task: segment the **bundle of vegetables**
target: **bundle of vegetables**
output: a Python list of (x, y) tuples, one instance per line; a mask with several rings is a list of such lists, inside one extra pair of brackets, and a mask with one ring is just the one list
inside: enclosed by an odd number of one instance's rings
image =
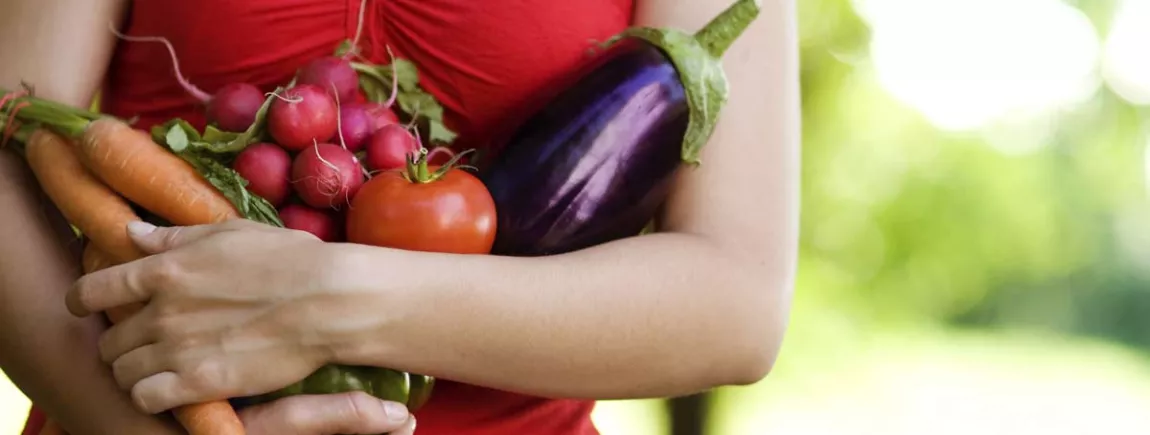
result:
[[(729, 91), (719, 57), (759, 14), (758, 0), (739, 0), (695, 35), (667, 29), (632, 28), (604, 44), (605, 51), (549, 104), (525, 121), (480, 180), (457, 166), (460, 157), (448, 149), (455, 136), (442, 122), (442, 107), (419, 87), (415, 66), (399, 58), (384, 66), (350, 61), (355, 44), (344, 44), (333, 55), (307, 63), (290, 83), (266, 95), (250, 84), (229, 84), (210, 96), (176, 76), (204, 104), (210, 124), (201, 131), (179, 118), (153, 128), (150, 135), (121, 121), (20, 93), (0, 100), (0, 117), (5, 133), (23, 143), (26, 156), (49, 197), (89, 243), (85, 251), (85, 272), (142, 257), (126, 236), (125, 224), (142, 216), (159, 224), (193, 225), (240, 218), (311, 232), (323, 241), (360, 243), (401, 249), (472, 254), (547, 255), (570, 251), (641, 233), (667, 197), (673, 176), (683, 163), (698, 164), (699, 151), (711, 135)], [(430, 397), (433, 378), (380, 368), (331, 365), (286, 389), (237, 402), (256, 403), (292, 394), (320, 394), (359, 390), (418, 409)], [(192, 434), (244, 432), (227, 401), (178, 408), (176, 415)], [(126, 307), (107, 314), (115, 322), (140, 307)], [(436, 147), (429, 152), (421, 143), (424, 136)]]
[[(133, 129), (121, 121), (69, 112), (66, 108), (57, 108), (49, 102), (31, 101), (25, 97), (16, 100), (11, 107), (24, 108), (29, 115), (68, 126), (66, 137), (51, 131), (28, 125), (15, 125), (9, 113), (5, 130), (7, 136), (13, 136), (24, 144), (25, 157), (46, 194), (68, 220), (87, 237), (86, 264), (88, 270), (95, 270), (103, 265), (132, 261), (144, 257), (128, 237), (124, 227), (130, 222), (139, 219), (129, 200), (146, 207), (167, 219), (188, 225), (218, 222), (238, 216), (232, 204), (179, 158), (154, 144), (146, 133)], [(173, 414), (192, 434), (243, 434), (243, 426), (226, 400), (177, 408)], [(110, 320), (117, 323), (140, 308), (133, 305), (108, 312)]]
[[(455, 135), (442, 124), (442, 107), (418, 86), (417, 72), (411, 63), (395, 58), (386, 66), (351, 61), (350, 43), (330, 55), (305, 64), (290, 83), (252, 101), (254, 86), (242, 83), (226, 86), (210, 96), (189, 84), (175, 68), (181, 84), (205, 103), (209, 124), (201, 132), (183, 119), (174, 119), (147, 132), (133, 128), (127, 122), (34, 97), (29, 91), (11, 92), (1, 90), (0, 117), (6, 137), (16, 140), (46, 193), (87, 243), (84, 253), (85, 273), (144, 257), (127, 236), (126, 223), (143, 218), (159, 225), (197, 225), (239, 218), (310, 232), (323, 241), (360, 243), (402, 249), (472, 254), (488, 254), (495, 237), (495, 204), (481, 182), (457, 164), (466, 153), (455, 154), (448, 148)], [(232, 398), (240, 406), (292, 395), (361, 391), (417, 409), (429, 399), (435, 381), (432, 377), (375, 367), (329, 365), (284, 389), (255, 397)], [(177, 408), (173, 413), (191, 434), (238, 434), (244, 432), (231, 403), (222, 401)], [(136, 305), (106, 312), (112, 322), (119, 322), (142, 307)], [(429, 152), (421, 142), (425, 134), (437, 147)]]
[(575, 84), (562, 90), (551, 102), (525, 121), (481, 177), (497, 202), (499, 224), (493, 254), (524, 256), (550, 255), (573, 251), (641, 233), (649, 225), (668, 196), (674, 176), (683, 163), (697, 165), (699, 153), (713, 131), (729, 91), (720, 57), (759, 14), (759, 0), (739, 0), (694, 35), (671, 29), (631, 28), (604, 44), (606, 50), (571, 80)]

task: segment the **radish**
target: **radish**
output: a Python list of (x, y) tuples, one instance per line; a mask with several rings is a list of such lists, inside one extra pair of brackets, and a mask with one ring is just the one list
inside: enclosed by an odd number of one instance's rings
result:
[(359, 88), (359, 77), (348, 60), (343, 58), (330, 56), (316, 59), (305, 65), (300, 71), (297, 83), (315, 85), (323, 89), (339, 101), (348, 102), (354, 101), (355, 95)]
[(222, 130), (232, 132), (244, 132), (255, 122), (256, 115), (264, 101), (264, 94), (256, 86), (246, 83), (233, 83), (220, 88), (216, 93), (206, 104), (206, 116), (209, 123), (213, 123)]
[(292, 160), (286, 151), (276, 145), (268, 143), (257, 143), (249, 146), (239, 153), (233, 163), (233, 169), (250, 183), (247, 187), (250, 192), (263, 198), (276, 207), (281, 206), (290, 193), (290, 180)]
[(340, 143), (350, 151), (355, 152), (361, 151), (375, 130), (373, 117), (367, 112), (366, 106), (362, 104), (348, 104), (342, 106), (339, 110), (339, 135)]
[(289, 204), (280, 209), (278, 213), (285, 227), (290, 229), (304, 231), (312, 234), (324, 242), (338, 242), (340, 232), (339, 221), (332, 210), (322, 210), (299, 204)]
[(365, 109), (372, 119), (372, 130), (373, 132), (387, 125), (401, 123), (396, 113), (383, 103), (370, 102), (370, 103), (365, 104)]
[(388, 124), (376, 131), (372, 136), (366, 147), (366, 165), (373, 170), (382, 171), (404, 168), (411, 156), (419, 152), (420, 146), (417, 139), (401, 124)]
[(292, 184), (296, 192), (305, 203), (313, 207), (337, 209), (349, 203), (364, 182), (363, 170), (354, 154), (338, 145), (325, 143), (312, 146), (299, 154), (295, 159), (292, 166)]
[(298, 85), (288, 89), (270, 104), (267, 115), (267, 129), (277, 144), (291, 151), (301, 151), (316, 143), (326, 142), (337, 133), (337, 108), (333, 99), (318, 85)]
[(165, 45), (169, 53), (177, 81), (186, 92), (206, 107), (206, 116), (208, 123), (214, 124), (222, 130), (232, 132), (244, 132), (254, 123), (257, 114), (264, 101), (264, 96), (260, 90), (252, 84), (240, 82), (226, 85), (217, 90), (214, 96), (197, 87), (184, 77), (179, 65), (178, 57), (173, 46), (167, 38), (151, 36), (142, 36), (138, 37), (125, 35), (112, 28), (112, 32), (118, 37), (127, 41), (140, 42), (159, 42)]

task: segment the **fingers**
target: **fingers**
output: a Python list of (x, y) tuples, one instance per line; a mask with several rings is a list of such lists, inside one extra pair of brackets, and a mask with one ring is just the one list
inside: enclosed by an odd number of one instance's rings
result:
[(131, 396), (137, 407), (145, 412), (153, 414), (163, 412), (184, 404), (197, 403), (196, 394), (180, 376), (174, 372), (166, 371), (149, 376), (134, 384), (131, 388)]
[(132, 389), (137, 383), (151, 375), (167, 371), (172, 369), (166, 360), (162, 359), (156, 345), (147, 345), (129, 351), (112, 362), (113, 375), (119, 386), (125, 390)]
[(157, 227), (149, 223), (140, 221), (128, 223), (128, 232), (136, 244), (150, 257), (87, 274), (77, 281), (75, 288), (66, 297), (67, 307), (72, 314), (82, 317), (123, 305), (145, 302), (153, 296), (152, 291), (166, 283), (170, 283), (180, 265), (155, 254), (171, 250), (221, 232), (237, 230), (267, 230), (273, 227), (245, 219), (234, 219), (223, 223), (181, 227)]
[(414, 429), (414, 419), (402, 404), (384, 401), (362, 392), (349, 392), (336, 394), (292, 396), (243, 410), (241, 416), (249, 435), (322, 435), (345, 434), (372, 434), (387, 433), (391, 435), (410, 435)]
[(167, 411), (179, 406), (199, 403), (231, 397), (227, 381), (235, 377), (227, 375), (225, 367), (216, 363), (200, 362), (194, 369), (178, 373), (174, 371), (156, 371), (149, 368), (141, 369), (145, 372), (155, 373), (136, 382), (131, 388), (131, 396), (139, 409), (152, 414)]
[(101, 335), (98, 346), (101, 358), (105, 363), (112, 363), (131, 350), (153, 343), (157, 338), (158, 333), (155, 318), (153, 311), (145, 308), (135, 314), (121, 320)]
[(68, 310), (75, 316), (84, 317), (96, 312), (102, 312), (109, 309), (133, 303), (143, 303), (151, 298), (153, 289), (149, 282), (159, 272), (157, 267), (149, 267), (152, 262), (151, 258), (113, 267), (85, 275), (78, 280), (67, 294), (65, 300)]
[(137, 246), (147, 254), (156, 254), (171, 250), (227, 229), (225, 225), (208, 225), (186, 226), (158, 227), (149, 223), (138, 221), (127, 224), (128, 233)]
[(401, 429), (388, 433), (388, 435), (414, 435), (416, 427), (416, 420), (413, 416), (408, 419), (407, 423), (403, 425)]

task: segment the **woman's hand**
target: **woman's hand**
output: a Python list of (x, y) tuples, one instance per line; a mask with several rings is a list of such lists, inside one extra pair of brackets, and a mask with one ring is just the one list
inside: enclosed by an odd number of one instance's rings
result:
[(413, 435), (416, 422), (403, 405), (395, 402), (386, 402), (361, 392), (335, 394), (293, 396), (244, 409), (239, 413), (248, 435), (313, 435), (364, 434)]
[(266, 393), (296, 382), (329, 361), (325, 347), (312, 338), (317, 334), (306, 313), (322, 310), (322, 295), (327, 287), (323, 277), (331, 261), (324, 243), (306, 232), (281, 229), (241, 219), (213, 225), (159, 228), (145, 223), (135, 223), (128, 228), (135, 242), (151, 256), (82, 277), (67, 295), (67, 306), (74, 315), (83, 316), (137, 301), (147, 305), (135, 315), (110, 328), (100, 339), (99, 348), (103, 360), (112, 365), (114, 375), (121, 388), (130, 389), (136, 405), (152, 414), (186, 404)]

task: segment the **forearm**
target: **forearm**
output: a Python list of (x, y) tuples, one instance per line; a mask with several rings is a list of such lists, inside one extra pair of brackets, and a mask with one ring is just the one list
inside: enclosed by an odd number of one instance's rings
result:
[[(350, 284), (341, 301), (330, 306), (328, 326), (337, 340), (336, 362), (393, 367), (489, 387), (544, 396), (604, 399), (673, 396), (728, 384), (743, 384), (758, 380), (773, 361), (774, 351), (785, 325), (785, 301), (776, 299), (787, 292), (764, 288), (788, 285), (789, 270), (747, 263), (702, 238), (680, 234), (656, 234), (620, 241), (563, 256), (528, 258), (397, 253), (387, 250), (347, 247), (356, 252), (348, 263)], [(372, 279), (395, 255), (406, 255), (404, 275)]]
[(64, 305), (64, 295), (79, 272), (77, 241), (52, 207), (37, 194), (35, 182), (17, 157), (9, 152), (0, 152), (0, 209), (3, 223), (0, 230), (0, 299), (0, 365), (8, 377), (38, 406), (73, 435), (92, 433), (175, 433), (165, 419), (141, 413), (134, 408), (128, 395), (116, 386), (109, 367), (100, 361), (96, 344), (104, 325), (95, 317), (80, 319), (70, 315)]
[[(798, 61), (793, 1), (764, 1), (760, 19), (726, 52), (726, 71), (733, 89), (722, 119), (702, 156), (705, 165), (682, 173), (660, 219), (661, 233), (621, 240), (569, 254), (536, 258), (406, 253), (366, 247), (343, 247), (356, 254), (336, 269), (335, 283), (350, 283), (336, 300), (314, 304), (305, 310), (327, 329), (314, 340), (335, 337), (334, 361), (392, 367), (490, 387), (539, 395), (601, 399), (676, 396), (717, 386), (755, 382), (767, 373), (775, 360), (787, 322), (797, 248), (799, 127)], [(645, 0), (636, 4), (640, 24), (692, 28), (728, 5), (725, 1)]]

